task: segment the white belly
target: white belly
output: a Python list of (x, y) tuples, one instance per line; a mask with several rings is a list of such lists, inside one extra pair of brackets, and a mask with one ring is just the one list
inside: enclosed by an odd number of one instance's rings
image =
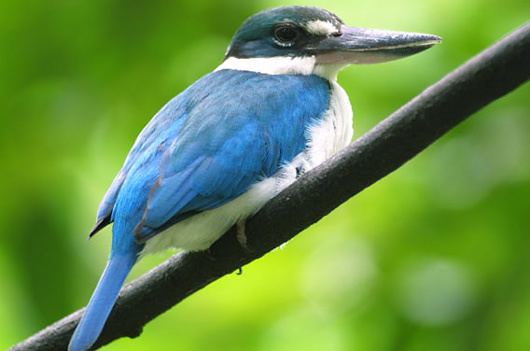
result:
[(245, 193), (233, 200), (217, 208), (205, 211), (177, 223), (147, 241), (141, 255), (158, 251), (171, 247), (194, 251), (198, 251), (206, 249), (240, 219), (246, 218), (254, 214), (267, 202), (297, 179), (297, 168), (301, 167), (306, 171), (318, 165), (350, 143), (353, 134), (351, 106), (347, 94), (336, 82), (329, 82), (332, 86), (332, 92), (330, 100), (330, 107), (321, 121), (309, 128), (310, 141), (307, 149), (272, 177), (263, 180), (255, 184)]

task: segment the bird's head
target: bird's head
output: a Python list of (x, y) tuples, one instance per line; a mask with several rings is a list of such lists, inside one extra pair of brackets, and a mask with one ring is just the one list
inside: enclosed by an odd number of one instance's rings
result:
[(420, 52), (440, 42), (441, 38), (435, 35), (349, 27), (336, 15), (324, 9), (313, 7), (290, 6), (276, 8), (260, 12), (246, 20), (235, 34), (225, 56), (225, 61), (219, 68), (250, 70), (272, 74), (318, 74), (332, 79), (340, 69), (349, 64), (377, 63), (401, 58)]

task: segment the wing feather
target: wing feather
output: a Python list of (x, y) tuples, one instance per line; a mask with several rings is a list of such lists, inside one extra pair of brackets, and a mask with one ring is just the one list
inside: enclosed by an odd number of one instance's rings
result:
[(274, 175), (284, 164), (289, 162), (304, 149), (307, 143), (307, 129), (324, 114), (329, 104), (329, 82), (315, 76), (268, 76), (251, 72), (231, 71), (218, 71), (201, 79), (176, 98), (157, 115), (140, 135), (126, 161), (122, 171), (124, 178), (119, 188), (112, 211), (114, 220), (126, 223), (141, 242), (150, 237), (166, 226), (190, 215), (220, 206), (247, 191), (251, 185), (264, 178)]

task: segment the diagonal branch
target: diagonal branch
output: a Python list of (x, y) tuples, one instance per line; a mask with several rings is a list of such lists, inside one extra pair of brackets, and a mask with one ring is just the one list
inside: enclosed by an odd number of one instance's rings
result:
[[(398, 168), (462, 121), (481, 108), (511, 91), (530, 79), (530, 22), (467, 62), (427, 89), (330, 160), (306, 174), (270, 202), (247, 223), (248, 246), (253, 250), (251, 254), (244, 252), (236, 241), (233, 229), (212, 246), (209, 254), (203, 252), (178, 254), (130, 284), (123, 290), (103, 333), (96, 346), (101, 346), (123, 336), (134, 337), (139, 336), (144, 325), (182, 300), (215, 280), (260, 257), (317, 221), (345, 201)], [(80, 317), (82, 311), (77, 311), (15, 346), (10, 350), (65, 350), (70, 336)]]

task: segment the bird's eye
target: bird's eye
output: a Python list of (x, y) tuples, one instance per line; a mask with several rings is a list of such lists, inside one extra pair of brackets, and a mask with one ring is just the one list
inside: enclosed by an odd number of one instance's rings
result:
[(283, 26), (278, 26), (274, 31), (274, 36), (279, 45), (286, 46), (292, 46), (299, 35), (299, 33), (298, 29), (292, 26), (286, 25), (281, 25)]

